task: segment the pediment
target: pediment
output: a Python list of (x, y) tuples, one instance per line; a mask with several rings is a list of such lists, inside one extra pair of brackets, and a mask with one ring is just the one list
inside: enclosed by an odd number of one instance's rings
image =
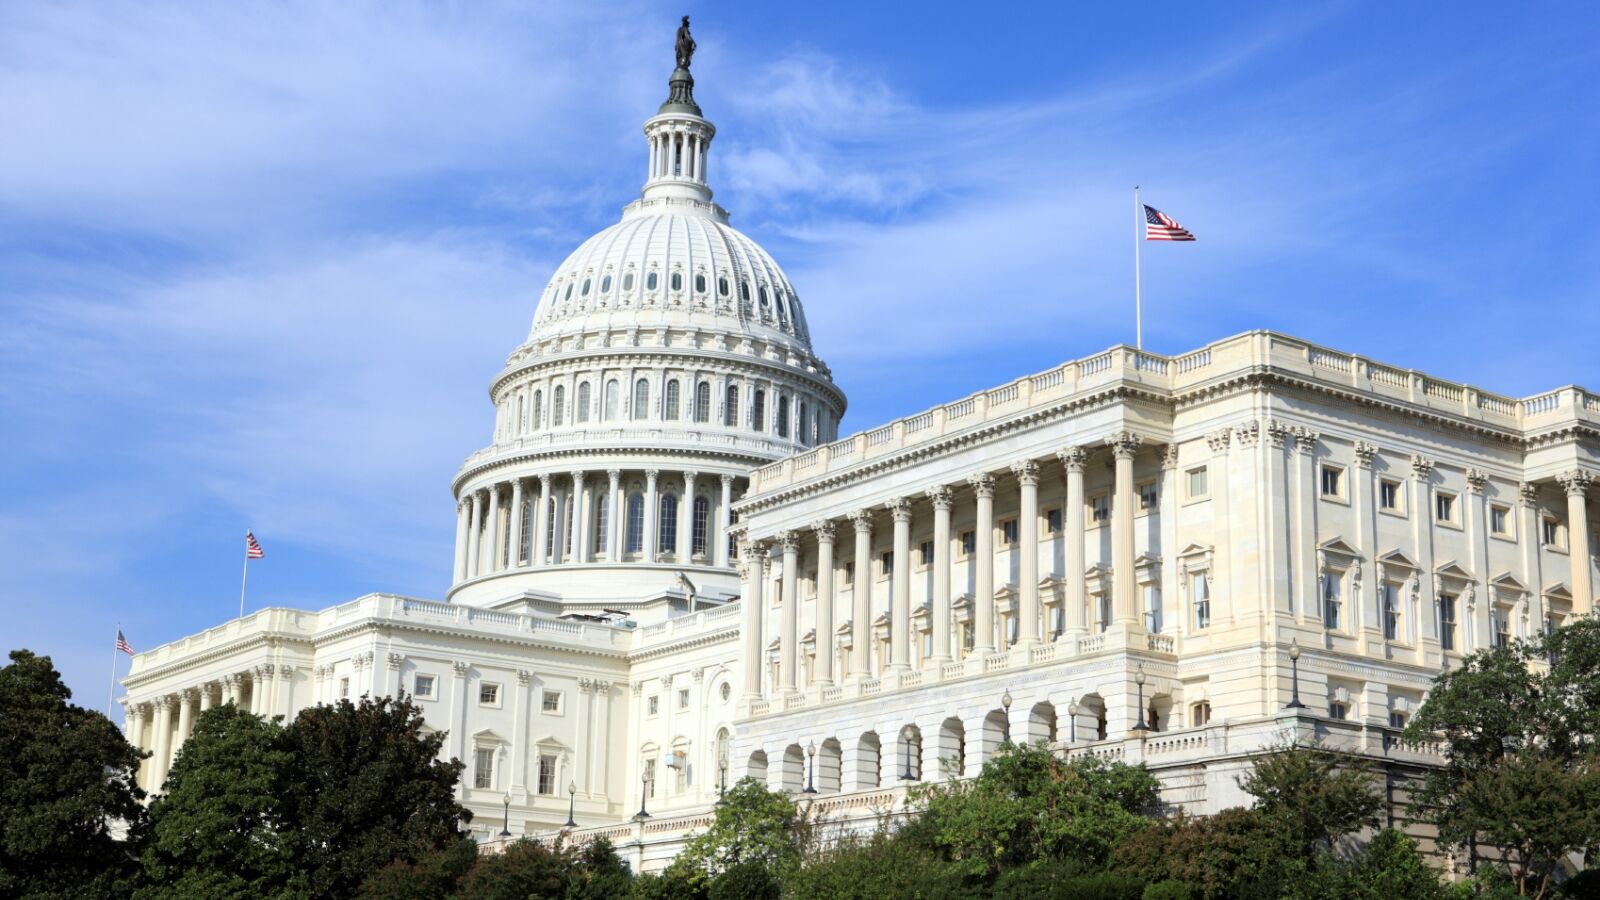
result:
[(472, 737), (475, 742), (482, 743), (504, 743), (506, 739), (491, 729), (483, 729), (472, 734)]
[(1362, 555), (1357, 549), (1353, 547), (1339, 535), (1321, 543), (1317, 548), (1323, 553), (1336, 554), (1352, 558), (1358, 558)]
[(1489, 584), (1493, 587), (1512, 592), (1527, 593), (1527, 587), (1510, 572), (1505, 572), (1493, 578)]
[(1452, 559), (1436, 567), (1435, 574), (1440, 577), (1469, 581), (1473, 581), (1473, 575)]
[(1191, 543), (1177, 554), (1177, 558), (1181, 559), (1202, 556), (1211, 553), (1213, 549), (1212, 545), (1200, 543)]
[(1570, 589), (1563, 583), (1558, 582), (1544, 589), (1544, 597), (1571, 602), (1572, 596)]
[(1393, 549), (1377, 557), (1377, 563), (1393, 568), (1402, 568), (1416, 571), (1421, 568), (1416, 561), (1398, 549)]

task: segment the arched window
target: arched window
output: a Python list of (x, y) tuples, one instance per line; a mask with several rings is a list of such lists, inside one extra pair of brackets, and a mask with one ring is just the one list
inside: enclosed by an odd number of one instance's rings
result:
[(782, 438), (787, 438), (789, 435), (789, 397), (780, 394), (777, 404), (777, 420), (776, 427), (777, 435)]
[(525, 397), (518, 395), (516, 402), (515, 432), (519, 434), (525, 430), (526, 423), (525, 416)]
[(542, 426), (543, 412), (543, 394), (542, 390), (535, 390), (533, 396), (533, 400), (531, 422), (531, 427), (537, 429)]
[(592, 539), (592, 544), (596, 553), (607, 553), (608, 532), (609, 500), (608, 492), (600, 491), (596, 499), (592, 520), (595, 524), (595, 530)]
[(610, 274), (606, 274), (602, 279), (601, 284), (601, 293), (605, 294), (610, 292), (612, 285), (612, 277)]
[(730, 292), (729, 282), (725, 276), (723, 276), (718, 278), (718, 292), (720, 296), (727, 297)]
[(784, 328), (789, 328), (789, 319), (786, 306), (781, 300), (776, 304), (780, 325)]
[(592, 395), (591, 385), (587, 382), (583, 382), (577, 387), (577, 402), (574, 417), (575, 424), (587, 422), (589, 418)]
[(581, 296), (587, 296), (589, 293), (591, 285), (591, 280), (587, 278), (583, 281), (580, 293)]
[(681, 291), (682, 289), (683, 281), (681, 272), (676, 272), (676, 271), (671, 274), (670, 282), (671, 290), (676, 291)]
[(738, 426), (739, 408), (739, 386), (731, 383), (727, 388), (725, 401), (724, 418), (724, 425), (729, 428)]
[(565, 301), (570, 301), (574, 286), (572, 283), (569, 283), (566, 289), (563, 299)]
[(537, 497), (534, 492), (530, 491), (524, 494), (522, 507), (519, 513), (521, 520), (521, 543), (519, 549), (518, 563), (524, 559), (532, 561)]
[(698, 294), (703, 294), (706, 290), (706, 279), (704, 274), (697, 274), (695, 278), (695, 292)]
[(770, 299), (767, 287), (763, 284), (759, 289), (759, 293), (760, 305), (764, 310), (770, 306)]
[(750, 285), (748, 281), (740, 281), (740, 292), (741, 300), (747, 303), (751, 300)]
[(664, 395), (664, 406), (663, 419), (671, 421), (678, 420), (679, 414), (680, 390), (678, 381), (674, 379), (667, 382)]
[(614, 421), (618, 415), (619, 395), (620, 389), (616, 379), (611, 379), (606, 382), (604, 390), (604, 411), (603, 416), (605, 421)]
[(646, 290), (652, 291), (656, 290), (658, 283), (658, 273), (652, 271), (647, 274), (645, 284)]
[(693, 500), (692, 511), (692, 544), (691, 551), (693, 555), (704, 556), (707, 551), (707, 535), (709, 520), (709, 500), (703, 496), (698, 496)]
[(808, 427), (807, 407), (805, 402), (801, 401), (798, 406), (798, 414), (796, 424), (797, 439), (803, 445), (809, 446), (811, 436)]
[(622, 283), (622, 290), (625, 292), (632, 291), (634, 284), (634, 274), (630, 271), (624, 275)]
[(678, 496), (669, 493), (661, 497), (658, 527), (658, 553), (676, 553), (677, 546)]
[(752, 430), (759, 432), (765, 431), (765, 390), (759, 387), (754, 390), (752, 404)]
[(558, 385), (554, 390), (553, 398), (552, 419), (552, 425), (559, 426), (563, 425), (565, 398), (565, 389), (563, 385)]
[(697, 384), (694, 403), (693, 420), (698, 423), (705, 423), (709, 422), (711, 395), (710, 383), (702, 381)]
[(635, 382), (631, 416), (635, 420), (641, 420), (647, 418), (649, 403), (649, 383), (647, 379), (641, 378)]
[(642, 551), (644, 527), (644, 499), (640, 494), (634, 493), (627, 497), (627, 510), (626, 553), (638, 553)]

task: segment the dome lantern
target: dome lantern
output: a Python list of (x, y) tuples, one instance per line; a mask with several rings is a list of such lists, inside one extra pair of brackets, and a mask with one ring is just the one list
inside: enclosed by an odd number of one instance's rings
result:
[(705, 119), (692, 94), (694, 81), (689, 69), (695, 46), (686, 15), (678, 30), (676, 42), (676, 67), (669, 79), (669, 98), (659, 106), (657, 114), (645, 123), (644, 129), (649, 146), (649, 167), (642, 195), (642, 200), (672, 199), (710, 204), (712, 196), (706, 177), (706, 163), (710, 143), (715, 134), (715, 127)]

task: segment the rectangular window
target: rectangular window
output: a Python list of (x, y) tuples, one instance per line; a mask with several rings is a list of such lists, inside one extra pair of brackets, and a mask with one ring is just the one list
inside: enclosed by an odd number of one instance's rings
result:
[(539, 761), (537, 792), (542, 795), (554, 795), (556, 791), (556, 777), (557, 757), (550, 754), (540, 754)]
[(1509, 611), (1502, 609), (1496, 609), (1491, 613), (1492, 619), (1494, 648), (1505, 648), (1509, 646), (1511, 638), (1510, 629), (1510, 618)]
[(1400, 482), (1394, 480), (1384, 479), (1379, 483), (1379, 505), (1382, 510), (1394, 513), (1402, 512), (1402, 495)]
[(1208, 701), (1201, 701), (1191, 706), (1191, 725), (1196, 727), (1207, 725), (1211, 716), (1211, 707)]
[(339, 695), (341, 699), (347, 699), (350, 695), (350, 677), (341, 677), (339, 684)]
[(1324, 465), (1321, 469), (1321, 493), (1324, 497), (1337, 498), (1344, 498), (1344, 470), (1336, 466)]
[(931, 541), (924, 541), (919, 544), (920, 562), (922, 566), (931, 566), (934, 558), (934, 543)]
[(1440, 626), (1440, 645), (1443, 650), (1455, 650), (1456, 608), (1456, 596), (1441, 593), (1438, 598)]
[(659, 697), (654, 695), (647, 698), (646, 709), (647, 716), (653, 717), (659, 715)]
[(1552, 517), (1546, 517), (1541, 520), (1542, 524), (1542, 545), (1560, 549), (1566, 547), (1566, 530), (1560, 521)]
[(500, 686), (497, 684), (485, 683), (480, 685), (479, 698), (480, 705), (486, 705), (493, 706), (499, 704), (500, 696)]
[(1146, 584), (1143, 589), (1145, 626), (1147, 631), (1154, 634), (1162, 632), (1162, 625), (1161, 594), (1159, 585), (1153, 584)]
[(690, 705), (690, 693), (689, 689), (680, 689), (678, 693), (678, 710), (687, 710)]
[(1062, 529), (1062, 510), (1058, 508), (1053, 508), (1046, 511), (1045, 517), (1047, 534), (1053, 535), (1061, 533)]
[(1018, 542), (1018, 520), (1013, 518), (1002, 521), (1000, 525), (1001, 533), (1002, 546), (1015, 546)]
[(1341, 605), (1341, 575), (1330, 571), (1323, 577), (1323, 606), (1325, 626), (1329, 631), (1337, 631), (1340, 627)]
[(478, 789), (492, 789), (494, 785), (493, 778), (493, 764), (495, 752), (492, 748), (478, 748), (475, 753), (474, 778), (474, 787)]
[(969, 556), (975, 553), (975, 531), (968, 530), (961, 533), (961, 543), (963, 555)]
[(419, 675), (415, 675), (414, 684), (414, 694), (419, 697), (433, 698), (436, 680), (434, 676), (430, 675)]
[(1209, 581), (1207, 573), (1197, 573), (1192, 576), (1191, 589), (1193, 598), (1194, 626), (1198, 631), (1208, 628), (1210, 623), (1210, 612)]
[(1436, 494), (1436, 520), (1441, 523), (1456, 524), (1456, 498), (1454, 494), (1441, 491)]
[(1491, 534), (1502, 537), (1511, 537), (1510, 524), (1510, 510), (1506, 506), (1491, 504), (1489, 516)]
[(892, 551), (885, 551), (880, 556), (880, 569), (881, 577), (888, 578), (892, 576), (894, 571), (894, 556)]
[(1400, 614), (1399, 599), (1399, 585), (1387, 581), (1380, 586), (1380, 594), (1383, 617), (1384, 638), (1393, 641), (1399, 639), (1399, 618)]
[(1101, 632), (1107, 631), (1112, 619), (1112, 606), (1113, 598), (1107, 594), (1097, 595), (1097, 630)]
[(1349, 712), (1348, 707), (1345, 703), (1337, 701), (1330, 701), (1329, 706), (1329, 717), (1336, 720), (1343, 720), (1347, 719)]
[(1109, 499), (1108, 495), (1099, 495), (1090, 499), (1091, 514), (1091, 518), (1094, 523), (1101, 524), (1105, 523), (1109, 521)]
[(1391, 728), (1398, 729), (1404, 729), (1406, 726), (1406, 717), (1404, 713), (1397, 711), (1391, 711), (1389, 715), (1389, 724)]
[(562, 703), (563, 697), (561, 692), (557, 691), (546, 690), (542, 692), (541, 705), (542, 713), (559, 714), (562, 710)]
[(1198, 499), (1206, 497), (1208, 493), (1208, 468), (1203, 466), (1188, 470), (1187, 475), (1187, 491), (1189, 499)]
[(1140, 508), (1143, 511), (1155, 510), (1158, 505), (1158, 491), (1156, 483), (1149, 482), (1138, 485)]
[(844, 580), (847, 585), (854, 584), (855, 578), (855, 565), (853, 561), (845, 563), (844, 570)]

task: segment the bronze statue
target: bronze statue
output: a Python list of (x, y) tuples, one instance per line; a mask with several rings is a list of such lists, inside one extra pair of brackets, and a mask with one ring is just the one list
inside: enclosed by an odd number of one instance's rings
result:
[(677, 31), (675, 49), (678, 68), (686, 69), (690, 67), (692, 57), (697, 46), (690, 33), (689, 16), (685, 15), (682, 19), (682, 23)]

